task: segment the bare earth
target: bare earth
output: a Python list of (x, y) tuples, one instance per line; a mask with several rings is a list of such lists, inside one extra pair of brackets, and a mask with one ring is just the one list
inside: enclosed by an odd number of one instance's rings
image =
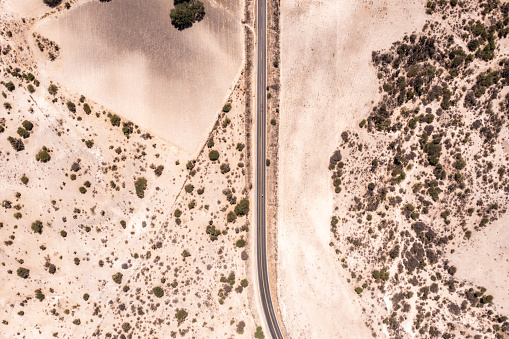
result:
[(203, 21), (188, 30), (178, 31), (170, 24), (169, 13), (174, 4), (170, 1), (151, 1), (150, 6), (138, 0), (104, 2), (78, 2), (71, 9), (57, 16), (52, 16), (40, 22), (34, 30), (43, 36), (56, 42), (61, 47), (61, 59), (51, 62), (47, 60), (41, 64), (43, 72), (68, 88), (100, 102), (106, 107), (150, 130), (191, 154), (195, 154), (201, 145), (203, 135), (211, 129), (217, 113), (224, 103), (226, 93), (238, 74), (242, 59), (242, 38), (240, 0), (224, 0), (216, 2), (205, 2), (206, 15)]
[(282, 55), (281, 64), (282, 81), (280, 135), (280, 178), (278, 234), (279, 267), (278, 272), (280, 305), (286, 328), (292, 338), (366, 338), (372, 335), (364, 324), (362, 312), (354, 291), (340, 272), (340, 264), (329, 245), (332, 238), (329, 227), (333, 203), (327, 166), (340, 134), (344, 128), (358, 122), (360, 114), (366, 114), (372, 102), (379, 96), (375, 70), (370, 64), (371, 51), (389, 47), (393, 40), (423, 26), (425, 18), (422, 1), (393, 1), (352, 1), (330, 2), (302, 1), (283, 1), (281, 6), (282, 20)]

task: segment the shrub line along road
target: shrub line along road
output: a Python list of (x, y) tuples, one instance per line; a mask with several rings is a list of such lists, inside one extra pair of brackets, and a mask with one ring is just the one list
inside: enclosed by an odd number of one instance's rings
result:
[(263, 310), (270, 335), (273, 339), (283, 339), (283, 337), (274, 310), (271, 297), (268, 275), (266, 241), (266, 101), (267, 97), (266, 86), (266, 0), (257, 0), (258, 7), (257, 34), (258, 41), (257, 46), (257, 147), (256, 190), (256, 212), (257, 234), (257, 264), (259, 291)]

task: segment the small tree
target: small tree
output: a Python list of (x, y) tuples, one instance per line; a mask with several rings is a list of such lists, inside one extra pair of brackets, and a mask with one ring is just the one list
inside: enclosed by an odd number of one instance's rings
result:
[(121, 284), (122, 282), (123, 274), (119, 272), (118, 272), (112, 276), (113, 281), (118, 284)]
[(56, 95), (58, 91), (58, 87), (54, 84), (50, 84), (48, 88), (48, 92), (52, 95), (54, 96)]
[(135, 185), (136, 193), (139, 198), (143, 198), (144, 197), (144, 193), (146, 189), (147, 185), (147, 181), (144, 177), (140, 177), (135, 181)]
[(245, 246), (246, 245), (246, 241), (244, 239), (241, 239), (237, 240), (235, 244), (237, 246), (235, 247), (241, 248)]
[(29, 276), (30, 270), (26, 268), (21, 267), (17, 269), (17, 275), (22, 278), (25, 279), (27, 279)]
[(229, 102), (224, 105), (222, 110), (224, 110), (222, 111), (226, 113), (229, 112), (231, 110), (232, 106), (230, 102)]
[(237, 215), (238, 216), (242, 216), (246, 215), (249, 211), (249, 201), (247, 198), (243, 198), (236, 206), (234, 210)]
[(156, 297), (161, 298), (164, 294), (164, 292), (162, 288), (158, 286), (152, 289), (153, 292)]
[(182, 322), (184, 322), (188, 315), (188, 314), (185, 310), (181, 309), (176, 312), (175, 317), (177, 318), (179, 326)]
[(36, 160), (41, 162), (44, 163), (48, 162), (51, 158), (50, 154), (44, 149), (43, 149), (39, 151), (39, 152), (36, 156)]
[(67, 107), (69, 110), (70, 111), (73, 113), (77, 112), (76, 111), (76, 107), (74, 103), (70, 101), (68, 101), (66, 105), (67, 105)]
[(58, 6), (61, 2), (61, 0), (43, 0), (44, 3), (50, 7), (53, 7), (51, 8)]
[(31, 224), (31, 228), (33, 232), (41, 234), (42, 233), (43, 225), (41, 221), (40, 220), (36, 220)]
[(31, 131), (33, 128), (33, 123), (27, 120), (24, 120), (22, 123), (23, 129), (24, 127), (27, 131)]
[(114, 114), (110, 117), (110, 121), (113, 126), (120, 126), (121, 119), (120, 118), (120, 117), (115, 114)]
[(219, 152), (217, 150), (213, 150), (209, 152), (209, 158), (211, 161), (215, 161), (218, 160), (219, 156)]

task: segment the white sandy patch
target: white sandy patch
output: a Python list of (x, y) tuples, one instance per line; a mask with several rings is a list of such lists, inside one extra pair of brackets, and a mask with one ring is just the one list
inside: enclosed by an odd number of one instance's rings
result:
[[(452, 266), (456, 266), (458, 270), (454, 277), (461, 279), (465, 279), (477, 286), (482, 286), (488, 289), (486, 293), (494, 296), (494, 303), (500, 307), (500, 312), (506, 314), (509, 309), (509, 296), (507, 292), (507, 286), (509, 286), (509, 260), (507, 256), (509, 252), (509, 232), (507, 232), (507, 227), (509, 220), (509, 216), (507, 215), (479, 232), (473, 232), (472, 237), (469, 241), (457, 246), (451, 246), (448, 251), (446, 256), (450, 261)], [(455, 253), (451, 255), (450, 251), (454, 247)]]
[(357, 295), (346, 281), (337, 256), (329, 246), (331, 240), (330, 219), (333, 208), (333, 195), (327, 170), (329, 158), (335, 149), (341, 132), (367, 115), (372, 101), (378, 98), (378, 85), (375, 71), (370, 64), (372, 50), (390, 47), (391, 42), (406, 33), (423, 26), (425, 17), (422, 1), (347, 1), (329, 2), (303, 1), (282, 1), (282, 82), (280, 136), (280, 175), (278, 238), (279, 262), (278, 273), (279, 297), (285, 306), (282, 311), (286, 329), (292, 338), (366, 338), (372, 335), (365, 325)]
[(231, 86), (239, 72), (242, 61), (242, 34), (239, 0), (220, 0), (222, 6), (206, 4), (206, 15), (204, 20), (183, 31), (179, 31), (171, 25), (169, 15), (173, 3), (161, 0), (152, 1), (149, 6), (138, 0), (126, 0), (122, 2), (100, 3), (92, 2), (73, 7), (62, 15), (43, 22), (34, 30), (60, 45), (61, 57), (55, 61), (41, 61), (42, 71), (65, 87), (101, 103), (108, 108), (160, 136), (189, 153), (196, 154), (212, 127)]
[(51, 8), (44, 4), (42, 0), (6, 0), (5, 4), (7, 8), (22, 17), (34, 17), (42, 15), (46, 12), (51, 10)]

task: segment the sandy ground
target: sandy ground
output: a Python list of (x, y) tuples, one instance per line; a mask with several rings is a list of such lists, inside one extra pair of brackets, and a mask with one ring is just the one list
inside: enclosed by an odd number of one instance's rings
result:
[(33, 17), (42, 15), (46, 12), (52, 9), (46, 5), (40, 0), (7, 0), (5, 3), (8, 9), (12, 10), (13, 12), (17, 14), (21, 17)]
[(217, 114), (224, 102), (226, 93), (238, 74), (242, 59), (242, 38), (240, 0), (223, 0), (215, 2), (205, 2), (206, 15), (203, 21), (184, 31), (178, 31), (170, 24), (169, 13), (173, 5), (171, 1), (156, 0), (147, 5), (144, 1), (129, 0), (106, 3), (95, 2), (77, 3), (71, 9), (58, 16), (53, 16), (37, 25), (35, 31), (56, 42), (61, 47), (61, 58), (53, 62), (47, 60), (41, 63), (42, 72), (68, 88), (100, 102), (106, 107), (163, 137), (170, 142), (190, 153), (195, 154), (199, 148), (204, 136), (211, 129)]
[(282, 1), (281, 71), (282, 83), (280, 131), (280, 150), (278, 244), (279, 257), (278, 278), (280, 305), (286, 328), (292, 338), (367, 338), (371, 335), (363, 321), (361, 306), (356, 301), (355, 294), (340, 272), (340, 264), (329, 245), (331, 238), (329, 219), (333, 209), (332, 192), (327, 168), (329, 159), (344, 128), (358, 122), (359, 114), (365, 114), (373, 101), (378, 98), (378, 85), (374, 68), (370, 65), (371, 51), (385, 48), (405, 33), (421, 28), (424, 23), (423, 1), (353, 1), (323, 2), (307, 1)]
[[(255, 310), (253, 272), (251, 266), (250, 213), (227, 223), (227, 215), (243, 197), (250, 197), (246, 140), (246, 82), (241, 78), (229, 98), (232, 108), (228, 113), (220, 113), (220, 119), (215, 127), (206, 128), (181, 111), (174, 113), (187, 120), (188, 136), (184, 125), (172, 125), (182, 138), (171, 144), (167, 140), (177, 136), (157, 135), (142, 128), (134, 118), (133, 133), (127, 138), (120, 127), (112, 126), (109, 116), (113, 113), (87, 95), (80, 100), (82, 92), (74, 93), (70, 84), (59, 85), (56, 96), (49, 94), (47, 89), (53, 79), (48, 67), (37, 67), (25, 40), (30, 28), (3, 8), (0, 2), (0, 18), (4, 31), (0, 38), (1, 47), (12, 46), (0, 55), (2, 69), (20, 67), (19, 76), (1, 72), (2, 83), (12, 81), (16, 88), (6, 92), (0, 106), (0, 198), (0, 269), (0, 338), (78, 338), (131, 336), (137, 338), (159, 337), (232, 338), (251, 337), (260, 321)], [(217, 88), (209, 84), (206, 88), (195, 89), (195, 93), (206, 92), (203, 98), (213, 98), (218, 107), (205, 113), (214, 125), (230, 84), (219, 93)], [(26, 118), (34, 125), (29, 137), (23, 140), (25, 149), (16, 153), (6, 137), (18, 137), (17, 130)], [(130, 83), (141, 61), (135, 57), (129, 60), (116, 60), (126, 75), (123, 79)], [(134, 181), (139, 177), (148, 179), (143, 199), (136, 196)], [(37, 162), (35, 156), (44, 145), (50, 149), (51, 159), (46, 163)], [(214, 242), (206, 232), (210, 223), (222, 232)], [(44, 226), (40, 235), (31, 230), (31, 223), (39, 219)], [(177, 310), (188, 311), (188, 317), (180, 325), (175, 318)], [(106, 70), (82, 60), (100, 78)], [(20, 266), (31, 271), (26, 280), (16, 274)], [(226, 13), (236, 10), (235, 1), (224, 2)], [(210, 136), (215, 141), (201, 153), (197, 152)], [(123, 273), (122, 284), (115, 283), (111, 277), (117, 272)], [(210, 148), (221, 154), (216, 162), (209, 159)], [(220, 279), (233, 273), (236, 281), (227, 284)], [(162, 287), (164, 296), (158, 299), (151, 288)], [(124, 91), (117, 96), (128, 100), (137, 100)], [(77, 106), (73, 114), (65, 104), (70, 101)], [(63, 53), (55, 63), (65, 64), (67, 55)], [(164, 169), (159, 177), (153, 169), (162, 164)], [(37, 288), (45, 297), (40, 301), (35, 299)], [(91, 114), (85, 114), (84, 102), (91, 106)], [(26, 185), (20, 181), (24, 174), (30, 179)], [(239, 239), (247, 239), (247, 245), (235, 244)], [(36, 79), (28, 80), (27, 72), (33, 73)], [(79, 163), (79, 169), (71, 170), (73, 162)], [(144, 77), (153, 76), (148, 70), (142, 72)], [(183, 258), (183, 250), (190, 252), (190, 257)], [(184, 185), (194, 185), (192, 190), (184, 190)], [(7, 38), (6, 30), (12, 30), (12, 37)], [(51, 273), (47, 262), (56, 267)]]
[[(509, 296), (507, 292), (507, 287), (509, 283), (509, 260), (507, 256), (509, 249), (509, 234), (507, 231), (507, 225), (509, 220), (509, 216), (505, 216), (480, 232), (474, 232), (471, 241), (463, 243), (457, 246), (450, 246), (448, 253), (446, 256), (458, 270), (456, 275), (458, 279), (464, 279), (476, 286), (484, 286), (494, 297), (494, 302), (499, 308), (501, 313), (506, 314), (509, 312)], [(450, 252), (451, 248), (456, 251), (451, 254)]]

